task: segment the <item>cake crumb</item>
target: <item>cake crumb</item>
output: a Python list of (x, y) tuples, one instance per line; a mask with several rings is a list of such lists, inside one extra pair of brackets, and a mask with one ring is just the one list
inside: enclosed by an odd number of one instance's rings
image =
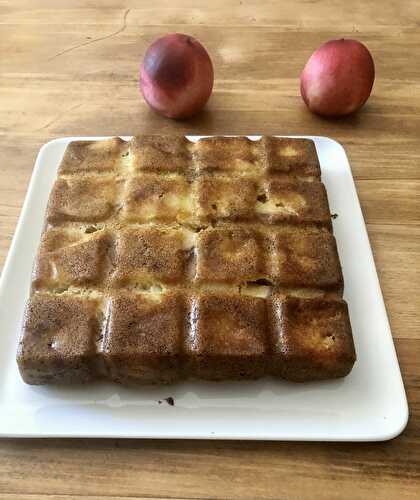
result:
[(175, 405), (175, 402), (173, 397), (168, 397), (161, 400), (157, 400), (158, 404), (162, 404), (164, 400), (168, 405), (173, 406)]

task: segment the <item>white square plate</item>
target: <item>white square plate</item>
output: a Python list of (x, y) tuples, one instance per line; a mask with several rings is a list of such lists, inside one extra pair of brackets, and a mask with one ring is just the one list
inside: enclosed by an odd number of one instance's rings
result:
[[(358, 359), (350, 375), (340, 380), (298, 384), (265, 379), (253, 382), (217, 383), (189, 382), (163, 387), (130, 389), (107, 383), (97, 383), (80, 387), (38, 387), (25, 385), (20, 378), (15, 361), (15, 354), (24, 304), (29, 292), (32, 263), (36, 252), (43, 224), (46, 205), (65, 147), (71, 140), (92, 138), (74, 137), (54, 140), (43, 146), (38, 156), (22, 212), (4, 269), (0, 286), (0, 435), (19, 437), (53, 437), (191, 438), (297, 440), (360, 441), (386, 440), (398, 435), (405, 427), (408, 417), (407, 402), (371, 250), (351, 172), (344, 149), (336, 142), (326, 137), (309, 137), (315, 140), (332, 213), (339, 214), (333, 223), (344, 274), (345, 298), (348, 303)], [(162, 400), (171, 395), (176, 405), (171, 406)]]

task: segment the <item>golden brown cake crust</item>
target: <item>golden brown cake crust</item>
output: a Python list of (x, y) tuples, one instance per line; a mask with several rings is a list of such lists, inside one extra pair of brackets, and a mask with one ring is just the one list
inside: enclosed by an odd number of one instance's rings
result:
[(30, 384), (75, 383), (104, 378), (125, 384), (169, 383), (191, 377), (210, 380), (251, 379), (269, 375), (299, 382), (345, 376), (356, 360), (347, 307), (342, 299), (343, 278), (332, 228), (326, 190), (320, 179), (320, 167), (314, 143), (305, 139), (265, 137), (257, 141), (242, 137), (212, 137), (193, 142), (184, 137), (158, 136), (137, 136), (126, 142), (117, 137), (103, 141), (77, 141), (68, 145), (47, 205), (46, 224), (34, 267), (31, 293), (25, 314), (17, 359), (23, 379)]
[(273, 374), (294, 381), (301, 381), (340, 377), (347, 375), (350, 371), (356, 358), (346, 302), (339, 300), (332, 301), (321, 298), (311, 299), (303, 299), (295, 297), (279, 297), (274, 296), (272, 300), (272, 309), (274, 318), (272, 324), (273, 361), (272, 366)]
[(326, 191), (324, 185), (319, 182), (308, 182), (298, 181), (297, 179), (271, 178), (264, 187), (264, 191), (259, 197), (256, 210), (260, 219), (268, 222), (274, 224), (278, 222), (299, 223), (311, 223), (330, 227), (331, 219)]
[(95, 377), (94, 368), (94, 361), (96, 353), (95, 342), (97, 337), (100, 333), (100, 315), (97, 302), (68, 296), (58, 296), (42, 293), (33, 295), (27, 305), (23, 322), (23, 332), (18, 349), (17, 360), (22, 377), (28, 384), (63, 383), (87, 382)]
[(252, 141), (245, 137), (211, 137), (202, 139), (199, 141), (194, 149), (194, 155), (195, 165), (199, 173), (227, 172), (228, 173), (233, 171), (249, 173), (262, 171), (263, 163), (262, 151), (259, 151)]
[(277, 284), (284, 286), (307, 288), (335, 289), (341, 291), (343, 287), (343, 279), (334, 236), (327, 231), (304, 227), (299, 229), (293, 228), (277, 232), (272, 235), (273, 255), (270, 279)]
[(112, 241), (110, 233), (106, 231), (95, 232), (91, 234), (82, 233), (78, 231), (66, 231), (60, 228), (52, 228), (43, 235), (37, 258), (35, 262), (33, 274), (33, 288), (42, 290), (47, 288), (58, 290), (72, 285), (77, 286), (86, 286), (99, 285), (104, 281), (107, 270), (107, 255)]
[(176, 293), (172, 294), (154, 296), (129, 294), (122, 292), (112, 296), (109, 305), (109, 321), (104, 335), (103, 349), (105, 364), (114, 380), (118, 382), (133, 382), (145, 380), (156, 383), (158, 382), (167, 383), (177, 379), (179, 367), (179, 356), (181, 352), (183, 329), (183, 318), (184, 312), (180, 298)]
[(183, 248), (183, 241), (181, 232), (171, 228), (157, 228), (150, 225), (138, 228), (132, 228), (122, 231), (116, 239), (116, 250), (114, 280), (117, 287), (130, 283), (167, 283), (181, 281), (184, 273), (185, 252)]
[(252, 228), (213, 228), (200, 232), (197, 241), (197, 266), (196, 277), (199, 282), (215, 282), (239, 283), (254, 280), (265, 274), (264, 265), (264, 258), (262, 254), (259, 234)]
[(233, 184), (231, 177), (219, 175), (221, 176), (200, 176), (197, 180), (196, 185), (197, 215), (198, 219), (206, 223), (214, 221), (248, 221), (258, 217), (255, 211), (255, 204), (257, 199), (258, 185), (254, 178), (250, 178), (238, 177)]
[(293, 176), (313, 176), (319, 178), (321, 174), (319, 162), (314, 142), (308, 139), (290, 138), (264, 137), (262, 140), (265, 151), (268, 171), (271, 173), (281, 173)]
[(264, 375), (264, 366), (268, 355), (266, 303), (264, 299), (259, 298), (211, 293), (207, 295), (201, 294), (194, 298), (191, 305), (191, 323), (184, 347), (187, 360), (187, 371), (193, 373), (197, 377), (209, 380), (242, 379), (254, 379)]
[(191, 154), (189, 149), (190, 143), (185, 137), (175, 136), (139, 136), (133, 138), (130, 144), (131, 155), (134, 169), (149, 172), (161, 173), (174, 172), (186, 173), (189, 170)]
[(117, 171), (120, 167), (128, 153), (128, 144), (119, 137), (115, 137), (104, 141), (72, 141), (67, 147), (59, 169), (59, 174), (74, 174), (113, 171)]
[(117, 208), (120, 181), (112, 178), (88, 178), (78, 177), (73, 179), (61, 178), (57, 179), (50, 196), (47, 211), (47, 222), (54, 224), (67, 221), (93, 222), (102, 221), (108, 219), (114, 214)]
[(193, 216), (192, 211), (192, 206), (190, 194), (190, 186), (184, 176), (176, 174), (163, 177), (162, 175), (154, 174), (144, 174), (131, 178), (127, 183), (125, 197), (122, 206), (122, 217), (129, 222), (146, 223), (150, 222), (163, 223), (182, 222), (190, 220)]

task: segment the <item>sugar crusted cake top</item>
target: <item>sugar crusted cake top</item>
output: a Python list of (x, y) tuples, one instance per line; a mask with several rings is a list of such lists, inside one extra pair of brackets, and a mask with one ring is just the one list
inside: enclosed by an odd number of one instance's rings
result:
[[(338, 290), (342, 288), (342, 276), (331, 225), (327, 196), (320, 178), (320, 169), (314, 144), (310, 140), (264, 137), (256, 142), (244, 137), (210, 137), (194, 143), (183, 137), (140, 136), (126, 142), (118, 138), (96, 142), (73, 142), (67, 147), (47, 208), (47, 225), (36, 266), (34, 289), (80, 286), (96, 287), (100, 291), (125, 287), (146, 289), (152, 286), (202, 287), (221, 283), (244, 287), (251, 282), (263, 282), (275, 287), (305, 287)], [(53, 240), (59, 242), (56, 247), (48, 242)]]
[[(269, 137), (254, 141), (244, 137), (212, 137), (193, 142), (184, 137), (156, 136), (139, 136), (127, 141), (116, 138), (103, 141), (76, 141), (68, 145), (49, 199), (45, 229), (34, 268), (32, 294), (23, 333), (39, 320), (37, 311), (53, 311), (49, 315), (55, 318), (63, 300), (66, 312), (85, 315), (84, 324), (95, 324), (94, 341), (89, 343), (90, 352), (121, 352), (125, 357), (140, 349), (146, 353), (211, 353), (220, 350), (230, 355), (247, 356), (276, 351), (282, 331), (293, 332), (293, 339), (281, 344), (292, 353), (302, 327), (290, 300), (321, 311), (312, 348), (334, 350), (335, 341), (328, 336), (335, 320), (345, 333), (337, 338), (338, 350), (344, 345), (348, 360), (354, 358), (346, 306), (342, 300), (343, 278), (332, 228), (327, 196), (320, 177), (320, 167), (314, 143), (310, 140)], [(291, 326), (283, 317), (284, 313), (290, 316)], [(127, 334), (130, 330), (134, 336), (131, 341)]]

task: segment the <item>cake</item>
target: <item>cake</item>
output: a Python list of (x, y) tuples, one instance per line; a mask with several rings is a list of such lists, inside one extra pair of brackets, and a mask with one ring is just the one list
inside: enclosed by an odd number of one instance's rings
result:
[(25, 311), (16, 361), (23, 379), (28, 384), (85, 383), (99, 378), (126, 384), (165, 384), (189, 378), (209, 380), (246, 380), (269, 376), (299, 382), (342, 377), (349, 373), (356, 359), (347, 306), (343, 298), (343, 278), (315, 145), (308, 139), (265, 137), (255, 141), (244, 137), (209, 137), (193, 142), (184, 137), (160, 136), (137, 136), (126, 142), (118, 137), (99, 141), (74, 141), (67, 146), (49, 199), (44, 230), (33, 269), (32, 288)]

